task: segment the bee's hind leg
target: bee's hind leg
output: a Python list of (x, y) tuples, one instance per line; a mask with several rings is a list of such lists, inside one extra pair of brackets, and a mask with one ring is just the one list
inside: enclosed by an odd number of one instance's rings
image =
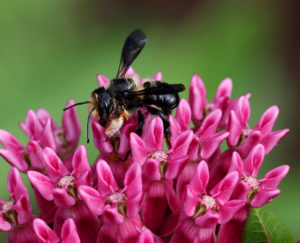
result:
[(144, 123), (144, 117), (140, 109), (138, 109), (138, 126), (136, 132), (137, 135), (141, 136), (142, 134), (142, 130)]
[(171, 135), (170, 126), (170, 122), (166, 114), (158, 109), (150, 106), (146, 106), (146, 109), (153, 115), (157, 115), (162, 119), (164, 128), (164, 133), (166, 140), (167, 145), (170, 150), (172, 147), (170, 139)]

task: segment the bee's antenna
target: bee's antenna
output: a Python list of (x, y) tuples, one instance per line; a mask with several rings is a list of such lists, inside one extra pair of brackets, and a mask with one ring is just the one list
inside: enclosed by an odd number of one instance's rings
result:
[(87, 143), (89, 143), (89, 137), (90, 123), (90, 119), (91, 115), (96, 108), (94, 107), (90, 112), (88, 116), (87, 125)]
[(76, 105), (81, 105), (91, 103), (90, 101), (83, 101), (85, 102), (80, 102), (72, 105), (63, 109), (63, 111), (65, 111), (72, 108), (73, 107), (78, 106)]

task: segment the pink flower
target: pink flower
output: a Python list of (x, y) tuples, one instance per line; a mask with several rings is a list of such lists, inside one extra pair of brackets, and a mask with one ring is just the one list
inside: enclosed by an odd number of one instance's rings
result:
[[(47, 111), (43, 109), (39, 109), (36, 114), (33, 110), (29, 110), (27, 114), (25, 123), (20, 123), (20, 126), (25, 133), (30, 139), (35, 141), (39, 143), (42, 147), (49, 147), (53, 149), (58, 154), (61, 159), (66, 160), (65, 162), (67, 167), (70, 169), (71, 165), (68, 161), (72, 155), (75, 150), (78, 143), (81, 130), (81, 126), (75, 108), (71, 108), (63, 113), (62, 124), (59, 128), (55, 123), (53, 119)], [(69, 100), (66, 107), (70, 106), (74, 104), (74, 100)]]
[(223, 80), (219, 86), (216, 94), (214, 99), (212, 103), (209, 103), (206, 98), (206, 90), (203, 82), (200, 77), (196, 73), (192, 77), (189, 92), (189, 103), (191, 107), (192, 115), (192, 120), (196, 127), (199, 127), (202, 122), (203, 118), (204, 118), (212, 111), (219, 108), (222, 112), (223, 116), (221, 120), (220, 128), (224, 128), (227, 121), (227, 115), (226, 111), (230, 103), (230, 99), (232, 88), (232, 82), (230, 78)]
[(0, 199), (0, 230), (8, 232), (8, 242), (12, 243), (15, 242), (25, 243), (30, 242), (37, 242), (37, 240), (33, 233), (32, 226), (32, 207), (29, 201), (29, 194), (22, 180), (21, 176), (19, 172), (16, 168), (12, 167), (8, 175), (8, 189), (10, 193), (10, 197), (8, 202), (3, 201), (5, 200)]
[(131, 239), (137, 239), (139, 234), (137, 229), (141, 229), (142, 224), (138, 213), (140, 209), (142, 197), (142, 189), (141, 170), (139, 165), (135, 163), (128, 169), (124, 181), (124, 189), (119, 188), (108, 164), (103, 160), (99, 160), (96, 167), (98, 178), (98, 191), (88, 186), (79, 186), (79, 194), (93, 214), (98, 216), (101, 215), (105, 226), (99, 231), (98, 242), (117, 242), (117, 238), (122, 240), (119, 242), (126, 242)]
[(177, 226), (171, 239), (171, 242), (194, 242), (195, 238), (199, 242), (213, 242), (215, 237), (214, 233), (217, 223), (223, 224), (229, 221), (233, 216), (245, 203), (241, 200), (229, 200), (234, 189), (238, 181), (238, 174), (235, 172), (230, 173), (217, 185), (208, 193), (206, 189), (209, 179), (209, 174), (208, 167), (205, 161), (202, 161), (197, 167), (196, 171), (191, 181), (186, 187), (183, 199), (183, 210), (178, 222)]

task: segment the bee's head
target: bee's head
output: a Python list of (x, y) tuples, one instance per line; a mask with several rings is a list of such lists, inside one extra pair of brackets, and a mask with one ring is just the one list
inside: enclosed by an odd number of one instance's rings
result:
[(114, 103), (112, 98), (110, 94), (102, 87), (100, 87), (92, 92), (91, 97), (91, 109), (95, 108), (97, 112), (98, 117), (96, 117), (99, 121), (102, 126), (105, 126), (107, 121), (107, 120), (112, 113), (114, 109)]

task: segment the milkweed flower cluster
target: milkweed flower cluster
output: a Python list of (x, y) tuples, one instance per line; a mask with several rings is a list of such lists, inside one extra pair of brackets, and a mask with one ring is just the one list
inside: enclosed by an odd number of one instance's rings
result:
[[(279, 195), (278, 183), (288, 174), (289, 165), (282, 165), (270, 171), (262, 178), (258, 178), (259, 169), (265, 157), (290, 130), (273, 131), (273, 127), (279, 113), (279, 109), (276, 105), (267, 109), (254, 127), (250, 129), (248, 122), (250, 116), (249, 93), (236, 99), (231, 100), (232, 81), (228, 78), (222, 81), (212, 102), (207, 100), (205, 87), (199, 75), (193, 75), (189, 89), (189, 100), (181, 99), (174, 116), (169, 115), (171, 135), (169, 148), (164, 146), (164, 130), (162, 120), (143, 111), (145, 119), (142, 135), (138, 136), (135, 132), (138, 126), (138, 118), (133, 114), (125, 123), (117, 136), (107, 140), (104, 129), (96, 120), (92, 121), (94, 145), (100, 152), (94, 164), (88, 160), (86, 148), (78, 143), (81, 132), (81, 126), (74, 107), (64, 112), (61, 127), (57, 126), (48, 112), (42, 108), (36, 112), (29, 110), (24, 123), (19, 124), (29, 139), (28, 145), (23, 145), (9, 132), (0, 129), (1, 155), (12, 167), (8, 175), (8, 189), (10, 196), (7, 201), (0, 199), (0, 230), (7, 232), (9, 242), (29, 243), (42, 242), (88, 243), (131, 242), (143, 243), (170, 242), (175, 243), (188, 242), (241, 242), (244, 227), (251, 208), (261, 207)], [(39, 215), (32, 215), (32, 207), (29, 194), (23, 182), (19, 172), (26, 173), (33, 188)], [(98, 78), (98, 86), (107, 86), (109, 79), (99, 73)], [(126, 75), (139, 78), (131, 68)], [(155, 80), (162, 80), (161, 72), (151, 77)], [(227, 144), (226, 148), (221, 149), (221, 144)], [(66, 106), (74, 104), (71, 99)]]

